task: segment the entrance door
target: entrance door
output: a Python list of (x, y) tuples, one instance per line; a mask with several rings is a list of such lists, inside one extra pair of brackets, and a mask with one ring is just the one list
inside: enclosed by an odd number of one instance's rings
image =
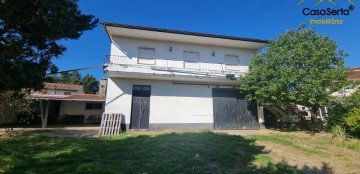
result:
[(151, 86), (145, 85), (134, 85), (133, 87), (132, 100), (131, 116), (130, 125), (130, 129), (148, 129), (149, 127), (149, 114), (150, 102)]
[(259, 129), (259, 125), (257, 117), (257, 110), (256, 105), (245, 100), (245, 96), (240, 90), (234, 89), (228, 89), (214, 88), (212, 92), (213, 98), (213, 103), (214, 125), (215, 129)]

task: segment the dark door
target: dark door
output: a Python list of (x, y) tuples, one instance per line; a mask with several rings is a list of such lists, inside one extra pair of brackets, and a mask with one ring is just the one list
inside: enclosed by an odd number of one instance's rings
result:
[(227, 89), (215, 88), (212, 90), (213, 100), (214, 127), (214, 129), (259, 129), (259, 125), (257, 117), (257, 109), (256, 104), (249, 102), (245, 100), (245, 96), (240, 90), (234, 89)]
[(130, 125), (130, 129), (148, 129), (149, 127), (149, 115), (150, 101), (151, 87), (146, 85), (134, 85), (133, 87), (132, 100), (131, 116)]

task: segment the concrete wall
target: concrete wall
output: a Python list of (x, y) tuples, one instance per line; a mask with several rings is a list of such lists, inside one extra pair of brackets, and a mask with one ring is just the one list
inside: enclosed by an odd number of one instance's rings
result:
[[(103, 105), (103, 109), (95, 110), (87, 110), (85, 109), (87, 101), (61, 101), (61, 104), (59, 114), (60, 116), (69, 115), (83, 115), (85, 116), (84, 121), (84, 123), (86, 123), (86, 119), (91, 115), (97, 115), (101, 116), (104, 111), (104, 103)], [(92, 102), (90, 103), (94, 103), (96, 102)]]
[(150, 117), (149, 119), (150, 127), (155, 126), (163, 128), (174, 127), (178, 126), (183, 127), (180, 125), (171, 125), (174, 124), (185, 124), (189, 125), (193, 124), (199, 127), (208, 129), (212, 128), (213, 122), (213, 111), (212, 90), (212, 86), (202, 85), (195, 85), (173, 84), (169, 81), (153, 81), (112, 78), (108, 78), (107, 99), (105, 109), (105, 113), (121, 113), (125, 115), (125, 120), (126, 124), (130, 123), (131, 108), (132, 100), (132, 89), (133, 85), (151, 85), (150, 110)]
[[(212, 88), (215, 86), (199, 85), (194, 85), (174, 84), (170, 81), (146, 80), (140, 80), (120, 78), (108, 78), (106, 94), (106, 100), (105, 113), (121, 113), (125, 115), (125, 120), (126, 124), (130, 124), (130, 120), (132, 99), (132, 89), (133, 85), (151, 85), (150, 110), (150, 119), (149, 117), (150, 128), (177, 128), (175, 127), (183, 128), (183, 126), (194, 125), (194, 129), (204, 128), (205, 129), (213, 129), (213, 111)], [(184, 60), (184, 51), (199, 52), (199, 62), (208, 63), (225, 64), (225, 55), (231, 55), (238, 56), (240, 65), (246, 67), (250, 64), (251, 59), (255, 51), (236, 48), (229, 48), (214, 46), (189, 44), (185, 43), (160, 41), (120, 37), (114, 37), (111, 47), (111, 55), (122, 56), (126, 56), (127, 61), (137, 63), (138, 51), (139, 47), (155, 48), (156, 65), (165, 62), (157, 60), (175, 60), (170, 63), (179, 63), (179, 65), (167, 65), (170, 67), (181, 67)], [(110, 58), (113, 63), (117, 61), (115, 56)]]
[[(51, 95), (64, 95), (65, 92), (69, 92), (72, 94), (70, 95), (79, 94), (84, 94), (83, 89), (81, 89), (77, 91), (73, 91), (59, 90), (46, 90), (46, 94)], [(45, 94), (43, 93), (38, 91), (34, 91), (36, 92), (33, 92), (33, 94)]]
[[(111, 55), (125, 56), (132, 57), (138, 57), (138, 48), (141, 47), (155, 48), (155, 55), (156, 59), (163, 59), (180, 60), (180, 61), (184, 60), (183, 57), (184, 51), (188, 51), (199, 52), (199, 62), (210, 63), (225, 63), (224, 59), (225, 55), (235, 55), (239, 57), (240, 65), (247, 66), (249, 65), (251, 59), (254, 54), (254, 50), (249, 50), (234, 48), (229, 48), (212, 46), (188, 44), (184, 43), (170, 42), (150, 40), (132, 38), (118, 37), (114, 37), (114, 43), (111, 44)], [(172, 47), (172, 51), (170, 53), (170, 47)], [(214, 56), (212, 55), (214, 51)]]
[(105, 96), (106, 95), (106, 91), (107, 79), (103, 78), (101, 78), (99, 82), (99, 95), (101, 96)]

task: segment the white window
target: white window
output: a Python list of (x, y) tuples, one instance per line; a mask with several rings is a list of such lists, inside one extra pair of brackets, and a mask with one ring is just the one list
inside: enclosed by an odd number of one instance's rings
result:
[(239, 65), (239, 57), (235, 55), (225, 55), (225, 64), (228, 65)]
[(196, 52), (184, 51), (184, 55), (183, 53), (184, 59), (184, 68), (189, 69), (198, 69), (199, 63), (198, 64), (199, 60), (199, 52)]
[(188, 62), (199, 62), (199, 52), (196, 52), (184, 51), (184, 60)]
[(149, 48), (143, 47), (139, 47), (138, 50), (138, 63), (141, 64), (155, 64), (155, 48)]
[(228, 70), (240, 70), (239, 57), (236, 55), (225, 55), (224, 60), (225, 58), (225, 63), (227, 71)]

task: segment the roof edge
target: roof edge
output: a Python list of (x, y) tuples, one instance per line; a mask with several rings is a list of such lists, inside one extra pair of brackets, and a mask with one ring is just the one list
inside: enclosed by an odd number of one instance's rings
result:
[(168, 29), (151, 27), (143, 26), (133, 25), (118, 23), (112, 22), (102, 21), (100, 22), (104, 27), (105, 28), (107, 26), (124, 28), (142, 30), (151, 31), (167, 33), (178, 34), (196, 36), (205, 37), (223, 39), (233, 40), (242, 41), (253, 42), (264, 43), (266, 44), (270, 42), (267, 40), (251, 38), (241, 37), (231, 36), (215, 34), (203, 33), (197, 32), (193, 32), (180, 30)]

